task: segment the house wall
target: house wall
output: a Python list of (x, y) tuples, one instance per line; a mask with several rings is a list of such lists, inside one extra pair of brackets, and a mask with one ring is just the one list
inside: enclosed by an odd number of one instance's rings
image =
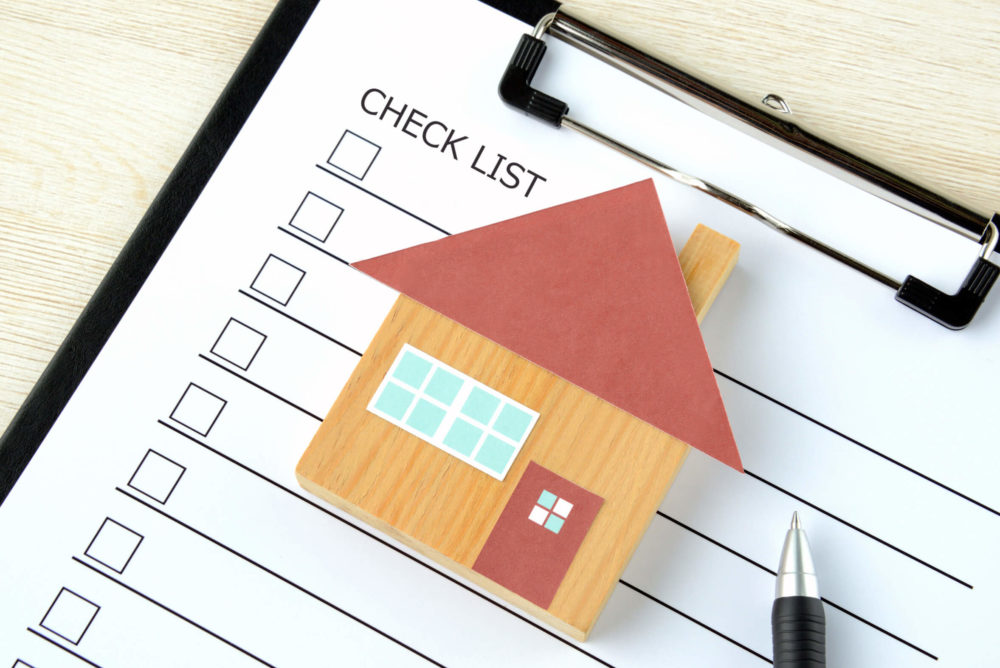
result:
[[(687, 453), (687, 445), (405, 296), (400, 296), (299, 463), (296, 471), (303, 485), (362, 518), (410, 542), (421, 543), (444, 558), (439, 560), (467, 574), (527, 465), (531, 460), (605, 499), (548, 611), (582, 636), (590, 630)], [(405, 341), (537, 412), (541, 415), (504, 481), (500, 482), (368, 412), (365, 408)], [(505, 597), (526, 608), (538, 608), (512, 594)]]

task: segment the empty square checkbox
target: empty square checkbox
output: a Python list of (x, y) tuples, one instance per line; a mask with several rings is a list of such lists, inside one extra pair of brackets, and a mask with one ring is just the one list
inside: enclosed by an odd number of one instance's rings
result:
[(85, 555), (117, 572), (122, 573), (143, 540), (143, 536), (110, 518), (106, 518), (98, 531), (85, 551)]
[(381, 147), (349, 130), (345, 130), (328, 160), (329, 164), (359, 179), (364, 179), (372, 164), (380, 151)]
[(266, 339), (266, 335), (231, 317), (211, 349), (213, 354), (235, 365), (244, 370), (248, 369)]
[(206, 437), (214, 425), (226, 404), (225, 400), (191, 382), (187, 388), (172, 412), (169, 418)]
[(321, 242), (326, 241), (343, 212), (341, 207), (309, 191), (300, 204), (288, 225)]
[(155, 451), (150, 449), (145, 455), (128, 483), (129, 487), (161, 503), (166, 503), (187, 468)]
[(98, 605), (68, 589), (62, 588), (42, 620), (40, 626), (67, 640), (75, 645), (79, 643), (100, 609)]
[(251, 289), (266, 296), (282, 305), (287, 305), (305, 274), (305, 271), (272, 254), (267, 259), (255, 278), (251, 285)]

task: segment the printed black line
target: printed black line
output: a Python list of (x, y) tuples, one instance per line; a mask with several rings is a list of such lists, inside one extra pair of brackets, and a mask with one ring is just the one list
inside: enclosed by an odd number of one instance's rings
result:
[(613, 664), (595, 655), (554, 632), (510, 609), (488, 596), (414, 556), (397, 546), (338, 515), (289, 488), (186, 433), (159, 419), (158, 424), (221, 458), (335, 520), (363, 534), (413, 562), (445, 579), (525, 623), (602, 665), (614, 668)]
[(312, 332), (354, 354), (360, 357), (362, 353), (348, 345), (283, 311), (271, 304), (269, 304), (241, 289), (238, 292), (242, 295), (268, 308)]
[(773, 403), (851, 443), (886, 461), (891, 463), (924, 480), (999, 517), (1000, 511), (988, 506), (901, 462), (818, 420), (747, 384), (717, 369), (713, 369), (716, 374)]
[(61, 649), (65, 652), (86, 663), (97, 668), (102, 668), (99, 664), (64, 646), (60, 643), (32, 628), (28, 627), (26, 630), (49, 643)]
[(968, 588), (973, 589), (972, 585), (945, 571), (925, 561), (877, 536), (806, 500), (744, 468), (744, 473), (754, 479), (798, 501), (807, 505), (817, 511), (898, 553), (934, 571), (955, 582)]
[(773, 660), (765, 656), (716, 629), (682, 611), (649, 593), (624, 580), (620, 579), (619, 582), (630, 589), (668, 609), (697, 625), (768, 663), (773, 664)]
[(446, 235), (451, 235), (451, 233), (404, 208), (347, 179), (341, 175), (336, 173), (320, 164), (317, 164), (316, 167), (328, 174), (337, 178), (344, 182), (405, 214), (426, 225)]
[(322, 422), (323, 418), (268, 389), (238, 373), (211, 359), (203, 354), (198, 354), (199, 358), (236, 377), (267, 394), (311, 417), (318, 421)]
[(712, 538), (701, 532), (681, 522), (675, 518), (657, 510), (657, 515), (667, 520), (714, 545), (764, 571), (774, 576), (778, 575), (775, 571)]
[[(663, 518), (716, 546), (749, 563), (772, 576), (777, 576), (777, 572), (770, 568), (733, 549), (680, 521), (658, 510), (657, 514)], [(821, 596), (822, 601), (841, 612), (924, 655), (937, 661), (939, 657), (906, 640), (869, 620)]]
[(939, 661), (939, 657), (929, 652), (898, 636), (879, 626), (874, 624), (824, 597), (820, 597), (824, 603), (837, 610), (877, 630), (935, 661)]
[(350, 266), (350, 262), (338, 256), (317, 244), (302, 237), (279, 225), (276, 229), (320, 252), (345, 265)]
[(399, 639), (310, 590), (283, 576), (246, 555), (214, 538), (161, 509), (157, 508), (117, 486), (116, 491), (168, 519), (231, 554), (254, 566), (295, 589), (371, 630), (433, 664), (445, 668), (442, 664)]
[(262, 664), (273, 668), (277, 667), (255, 655), (191, 619), (114, 577), (73, 555), (72, 560), (122, 587), (143, 599), (191, 625)]

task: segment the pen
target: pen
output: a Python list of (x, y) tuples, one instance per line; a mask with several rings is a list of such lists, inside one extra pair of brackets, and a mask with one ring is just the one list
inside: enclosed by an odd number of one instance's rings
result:
[(825, 617), (822, 602), (819, 595), (816, 574), (806, 535), (795, 512), (785, 539), (776, 581), (775, 599), (772, 610), (773, 665), (777, 668), (823, 668), (826, 663), (825, 640)]

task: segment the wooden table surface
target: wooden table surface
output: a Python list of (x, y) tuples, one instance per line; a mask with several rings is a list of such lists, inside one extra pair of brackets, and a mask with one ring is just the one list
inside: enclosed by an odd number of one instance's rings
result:
[[(0, 3), (0, 269), (0, 431), (7, 425), (165, 179), (273, 7), (275, 0), (37, 1)], [(715, 0), (571, 0), (568, 11), (755, 104), (767, 93), (778, 93), (791, 105), (795, 122), (882, 165), (984, 211), (1000, 209), (1000, 11), (991, 0), (815, 0)]]

